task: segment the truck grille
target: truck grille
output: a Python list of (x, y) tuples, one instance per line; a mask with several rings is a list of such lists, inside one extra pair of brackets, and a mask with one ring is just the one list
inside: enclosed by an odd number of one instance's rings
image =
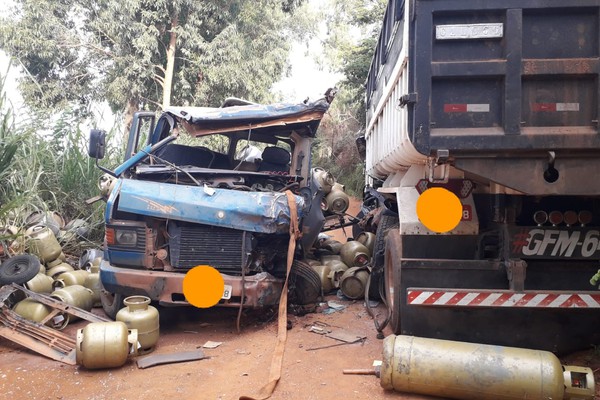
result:
[[(247, 251), (242, 251), (243, 241), (243, 231), (207, 225), (179, 225), (172, 221), (168, 225), (170, 257), (171, 264), (175, 269), (188, 270), (199, 265), (209, 265), (228, 275), (241, 275), (241, 270), (246, 261)], [(250, 240), (247, 240), (247, 247), (250, 248)]]

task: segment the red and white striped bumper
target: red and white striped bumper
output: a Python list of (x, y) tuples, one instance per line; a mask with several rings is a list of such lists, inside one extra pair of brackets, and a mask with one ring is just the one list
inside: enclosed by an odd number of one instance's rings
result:
[(570, 292), (550, 291), (546, 292), (534, 291), (517, 292), (506, 290), (443, 289), (432, 289), (411, 288), (407, 290), (407, 305), (430, 306), (487, 307), (513, 307), (536, 308), (600, 308), (600, 292)]

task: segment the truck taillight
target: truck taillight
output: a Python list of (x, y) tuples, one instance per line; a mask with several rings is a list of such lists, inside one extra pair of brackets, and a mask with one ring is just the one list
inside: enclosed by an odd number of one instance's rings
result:
[(107, 245), (114, 245), (115, 243), (115, 230), (112, 228), (108, 228), (108, 226), (105, 230), (105, 240)]
[(421, 194), (430, 188), (437, 187), (441, 187), (446, 189), (452, 192), (460, 198), (465, 198), (469, 196), (474, 188), (475, 184), (471, 181), (466, 179), (450, 179), (445, 183), (432, 183), (425, 179), (421, 179), (415, 187), (420, 195)]
[(549, 219), (550, 223), (554, 226), (558, 225), (562, 223), (564, 219), (563, 215), (560, 211), (554, 210), (556, 211), (551, 211), (549, 214)]
[(578, 219), (578, 215), (575, 211), (569, 210), (564, 213), (564, 221), (567, 226), (571, 226), (577, 223)]
[(592, 222), (593, 216), (591, 212), (587, 210), (581, 210), (578, 215), (578, 219), (579, 223), (583, 226), (590, 224)]
[(548, 215), (545, 211), (539, 210), (535, 212), (533, 218), (536, 223), (540, 226), (544, 224), (548, 221)]

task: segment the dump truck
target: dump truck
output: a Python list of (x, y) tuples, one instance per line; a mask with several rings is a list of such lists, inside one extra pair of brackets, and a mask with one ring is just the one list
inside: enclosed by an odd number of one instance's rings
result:
[[(217, 306), (257, 308), (278, 304), (287, 272), (287, 256), (292, 218), (297, 220), (302, 235), (296, 241), (293, 265), (289, 274), (289, 301), (300, 306), (314, 303), (320, 294), (320, 278), (303, 260), (324, 226), (325, 218), (321, 209), (323, 191), (311, 173), (311, 143), (334, 95), (330, 89), (325, 98), (310, 102), (262, 105), (231, 97), (219, 107), (170, 107), (159, 114), (145, 111), (134, 113), (123, 163), (112, 171), (97, 162), (105, 156), (106, 133), (95, 129), (90, 132), (89, 155), (97, 160), (96, 165), (106, 173), (98, 185), (106, 201), (104, 253), (100, 268), (100, 277), (103, 288), (101, 299), (104, 310), (113, 319), (127, 295), (143, 295), (163, 306), (189, 305), (183, 290), (183, 280), (189, 270), (200, 265), (208, 265), (219, 271), (224, 281), (224, 293)], [(287, 192), (291, 192), (297, 211), (293, 211)]]
[[(600, 267), (600, 134), (599, 130), (600, 6), (599, 0), (482, 0), (389, 0), (366, 84), (366, 131), (356, 142), (366, 151), (366, 186), (361, 225), (378, 233), (372, 263), (370, 296), (382, 295), (389, 309), (388, 324), (394, 333), (410, 335), (549, 350), (562, 353), (600, 343), (600, 291), (589, 283)], [(460, 200), (463, 215), (456, 227), (448, 232), (433, 232), (422, 224), (415, 207), (421, 194), (437, 186), (453, 192)]]

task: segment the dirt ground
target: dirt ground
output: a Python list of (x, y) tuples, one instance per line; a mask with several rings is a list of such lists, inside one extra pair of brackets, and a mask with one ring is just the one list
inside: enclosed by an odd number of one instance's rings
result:
[[(242, 318), (242, 331), (238, 334), (235, 327), (237, 309), (196, 309), (190, 308), (161, 309), (161, 335), (154, 355), (193, 350), (209, 341), (223, 342), (218, 348), (202, 350), (208, 358), (203, 360), (138, 369), (133, 358), (119, 369), (91, 371), (79, 366), (69, 366), (46, 358), (0, 337), (0, 400), (36, 399), (53, 400), (88, 399), (92, 400), (111, 399), (135, 400), (140, 399), (165, 399), (236, 400), (241, 395), (255, 395), (267, 381), (276, 336), (277, 326), (275, 313), (245, 312)], [(289, 315), (292, 326), (288, 333), (281, 379), (271, 399), (276, 400), (308, 400), (431, 399), (427, 397), (383, 391), (376, 377), (343, 375), (342, 370), (348, 368), (370, 368), (374, 360), (381, 360), (381, 340), (377, 339), (372, 322), (361, 301), (348, 301), (331, 295), (326, 298), (346, 306), (343, 310), (327, 314), (321, 312), (299, 316)], [(349, 344), (316, 350), (308, 349), (341, 343), (336, 340), (308, 331), (316, 322), (330, 330), (346, 330), (367, 336), (364, 343)], [(596, 381), (600, 379), (600, 354), (589, 351), (566, 357), (562, 362), (591, 367), (596, 370)], [(74, 336), (76, 329), (84, 327), (83, 321), (68, 327), (65, 332)], [(376, 310), (382, 314), (384, 309), (380, 305)], [(339, 231), (335, 237), (344, 238)]]

